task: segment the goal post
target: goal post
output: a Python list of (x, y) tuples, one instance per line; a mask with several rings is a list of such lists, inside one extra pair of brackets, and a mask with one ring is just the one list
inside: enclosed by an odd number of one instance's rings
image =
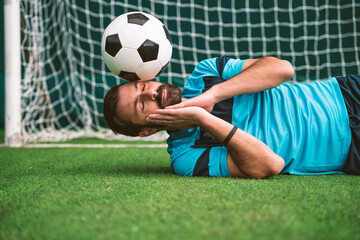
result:
[(5, 144), (12, 147), (17, 147), (21, 145), (21, 73), (20, 46), (20, 0), (4, 0), (5, 36), (5, 80), (6, 78), (5, 87), (5, 97), (6, 101), (5, 106)]
[[(246, 59), (273, 56), (290, 61), (296, 70), (292, 82), (306, 82), (326, 80), (331, 77), (360, 72), (360, 2), (356, 0), (341, 1), (337, 0), (304, 1), (262, 0), (257, 1), (183, 0), (126, 0), (122, 1), (108, 0), (88, 0), (84, 1), (70, 0), (5, 0), (6, 76), (6, 144), (16, 146), (24, 143), (61, 141), (81, 137), (94, 137), (108, 139), (140, 140), (114, 134), (107, 128), (102, 112), (103, 108), (102, 103), (106, 93), (112, 86), (125, 82), (111, 73), (106, 67), (101, 55), (101, 36), (108, 24), (118, 16), (126, 12), (139, 11), (145, 12), (154, 16), (165, 24), (173, 41), (173, 54), (169, 65), (156, 81), (166, 82), (182, 87), (196, 64), (203, 59), (221, 56)], [(146, 140), (164, 140), (167, 134), (163, 132)]]

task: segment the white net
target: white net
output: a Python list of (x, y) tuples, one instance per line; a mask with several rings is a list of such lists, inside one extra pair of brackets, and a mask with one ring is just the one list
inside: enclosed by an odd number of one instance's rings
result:
[[(66, 0), (61, 1), (21, 0), (22, 44), (22, 134), (24, 142), (55, 141), (81, 137), (92, 137), (129, 139), (122, 136), (116, 136), (107, 129), (102, 112), (102, 101), (107, 91), (113, 86), (123, 82), (107, 69), (101, 57), (101, 36), (107, 25), (118, 16), (126, 12), (135, 11), (142, 11), (153, 15), (163, 22), (168, 29), (173, 41), (173, 56), (168, 68), (155, 80), (168, 82), (182, 87), (197, 62), (207, 58), (226, 55), (230, 57), (246, 59), (270, 55), (289, 60), (295, 67), (294, 82), (324, 80), (330, 77), (360, 72), (360, 55), (359, 51), (360, 27), (360, 2), (356, 0), (338, 1), (329, 0), (313, 1), (257, 1), (209, 1), (190, 0), (176, 1), (144, 0), (106, 1), (90, 0), (86, 1)], [(164, 139), (167, 135), (164, 133), (151, 139)]]

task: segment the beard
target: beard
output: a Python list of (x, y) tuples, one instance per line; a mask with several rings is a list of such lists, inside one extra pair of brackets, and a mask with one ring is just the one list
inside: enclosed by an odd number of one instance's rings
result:
[[(159, 107), (159, 108), (163, 109), (168, 106), (177, 104), (181, 102), (181, 98), (182, 94), (180, 88), (179, 88), (176, 86), (167, 83), (163, 83), (158, 87), (157, 92), (156, 101)], [(166, 88), (166, 98), (163, 103), (162, 98), (163, 100), (163, 93)]]

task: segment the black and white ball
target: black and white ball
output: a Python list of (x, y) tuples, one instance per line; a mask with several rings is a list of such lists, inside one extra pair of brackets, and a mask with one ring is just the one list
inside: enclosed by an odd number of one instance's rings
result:
[(108, 68), (117, 76), (128, 81), (145, 80), (150, 80), (158, 76), (166, 67), (171, 59), (172, 51), (172, 44), (170, 35), (163, 23), (153, 16), (142, 12), (129, 12), (121, 15), (112, 21), (105, 30), (102, 39), (101, 45), (103, 58)]

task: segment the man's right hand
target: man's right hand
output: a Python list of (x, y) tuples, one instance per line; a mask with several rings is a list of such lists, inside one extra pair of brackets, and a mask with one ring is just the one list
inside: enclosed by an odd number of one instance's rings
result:
[(195, 97), (177, 104), (166, 107), (166, 109), (175, 109), (189, 107), (193, 106), (200, 107), (204, 109), (208, 112), (211, 112), (215, 104), (217, 103), (215, 98), (215, 94), (209, 88), (209, 90)]

